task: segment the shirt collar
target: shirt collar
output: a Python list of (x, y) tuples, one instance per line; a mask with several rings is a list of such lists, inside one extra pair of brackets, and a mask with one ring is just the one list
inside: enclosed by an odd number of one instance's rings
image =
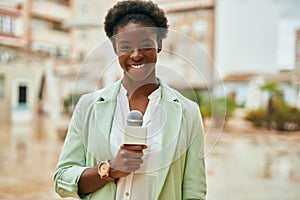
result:
[(124, 88), (123, 83), (121, 83), (120, 89), (119, 93), (123, 95), (127, 96), (127, 91), (125, 87)]
[(158, 88), (151, 93), (148, 97), (149, 100), (160, 99), (161, 95), (161, 86), (158, 87)]

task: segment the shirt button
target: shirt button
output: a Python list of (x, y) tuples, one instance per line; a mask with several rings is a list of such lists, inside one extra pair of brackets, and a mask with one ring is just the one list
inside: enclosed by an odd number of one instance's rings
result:
[(128, 196), (129, 196), (129, 192), (126, 192), (125, 195)]

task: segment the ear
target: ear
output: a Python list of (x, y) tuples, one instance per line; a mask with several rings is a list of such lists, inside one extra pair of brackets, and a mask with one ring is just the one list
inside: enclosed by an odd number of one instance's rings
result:
[(157, 44), (158, 42), (158, 46), (157, 53), (160, 53), (162, 49), (162, 39), (158, 39)]

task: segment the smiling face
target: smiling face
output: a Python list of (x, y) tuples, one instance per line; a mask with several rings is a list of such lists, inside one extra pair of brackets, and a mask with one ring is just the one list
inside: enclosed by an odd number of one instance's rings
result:
[(122, 68), (124, 72), (124, 79), (130, 78), (133, 81), (143, 81), (150, 78), (155, 78), (155, 67), (157, 60), (158, 46), (157, 35), (154, 29), (146, 26), (140, 23), (134, 23), (130, 22), (126, 26), (117, 28), (117, 33), (114, 39), (114, 47), (115, 51), (118, 56), (119, 63)]

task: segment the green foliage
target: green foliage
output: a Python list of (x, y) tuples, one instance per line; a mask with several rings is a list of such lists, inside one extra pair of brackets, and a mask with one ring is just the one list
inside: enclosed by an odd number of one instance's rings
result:
[(70, 108), (72, 104), (72, 98), (68, 97), (69, 98), (65, 98), (63, 101), (63, 104), (64, 110), (66, 113), (70, 113)]
[(253, 110), (249, 111), (246, 115), (244, 119), (251, 122), (255, 127), (261, 127), (265, 124), (266, 120), (266, 115), (267, 115), (265, 110), (260, 108), (261, 109)]
[(279, 99), (281, 100), (275, 100), (273, 104), (274, 104), (274, 109), (276, 110), (272, 113), (271, 118), (271, 119), (274, 123), (276, 127), (275, 128), (282, 131), (292, 129), (300, 129), (300, 110), (296, 108), (286, 104), (283, 100)]
[[(209, 117), (220, 118), (226, 117), (225, 118), (230, 116), (231, 112), (231, 107), (227, 106), (229, 98), (217, 98), (215, 99), (210, 99), (208, 103), (207, 101), (207, 104), (200, 104), (200, 108), (205, 109), (207, 109), (209, 112)], [(209, 104), (209, 106), (206, 105)]]
[(201, 94), (201, 91), (196, 89), (187, 89), (183, 90), (180, 90), (179, 92), (186, 97), (191, 100), (194, 101), (199, 104), (199, 103), (203, 98)]
[(209, 117), (220, 118), (225, 117), (227, 118), (231, 116), (233, 112), (236, 107), (236, 104), (232, 98), (228, 97), (221, 98), (217, 98), (213, 99), (208, 97), (204, 97), (204, 95), (202, 95), (200, 90), (184, 90), (180, 91), (184, 96), (196, 102), (199, 106), (203, 117)]
[(292, 117), (293, 116), (291, 119), (291, 122), (297, 124), (297, 125), (300, 130), (300, 110), (294, 107), (291, 107), (290, 110), (291, 113), (293, 113)]
[(74, 106), (76, 105), (80, 98), (82, 94), (70, 94), (67, 98), (63, 99), (63, 105), (65, 113), (69, 114), (71, 113)]
[(220, 98), (214, 99), (212, 100), (213, 104), (211, 105), (215, 106), (215, 113), (216, 117), (223, 117), (225, 113), (225, 117), (227, 118), (231, 116), (234, 110), (237, 106), (235, 102), (232, 98), (228, 97), (224, 97), (226, 98)]
[[(285, 103), (282, 98), (277, 98), (273, 100), (272, 105), (273, 108), (271, 114), (270, 112), (270, 117), (271, 123), (273, 128), (280, 131), (293, 131), (300, 130), (300, 110)], [(267, 126), (267, 115), (268, 111), (265, 109), (259, 109), (257, 110), (250, 111), (245, 115), (245, 120), (249, 121), (256, 127), (262, 127)]]
[(263, 91), (266, 91), (270, 93), (271, 95), (274, 94), (278, 93), (280, 91), (279, 86), (280, 85), (276, 82), (269, 82), (267, 83), (263, 85), (262, 85), (260, 89)]

